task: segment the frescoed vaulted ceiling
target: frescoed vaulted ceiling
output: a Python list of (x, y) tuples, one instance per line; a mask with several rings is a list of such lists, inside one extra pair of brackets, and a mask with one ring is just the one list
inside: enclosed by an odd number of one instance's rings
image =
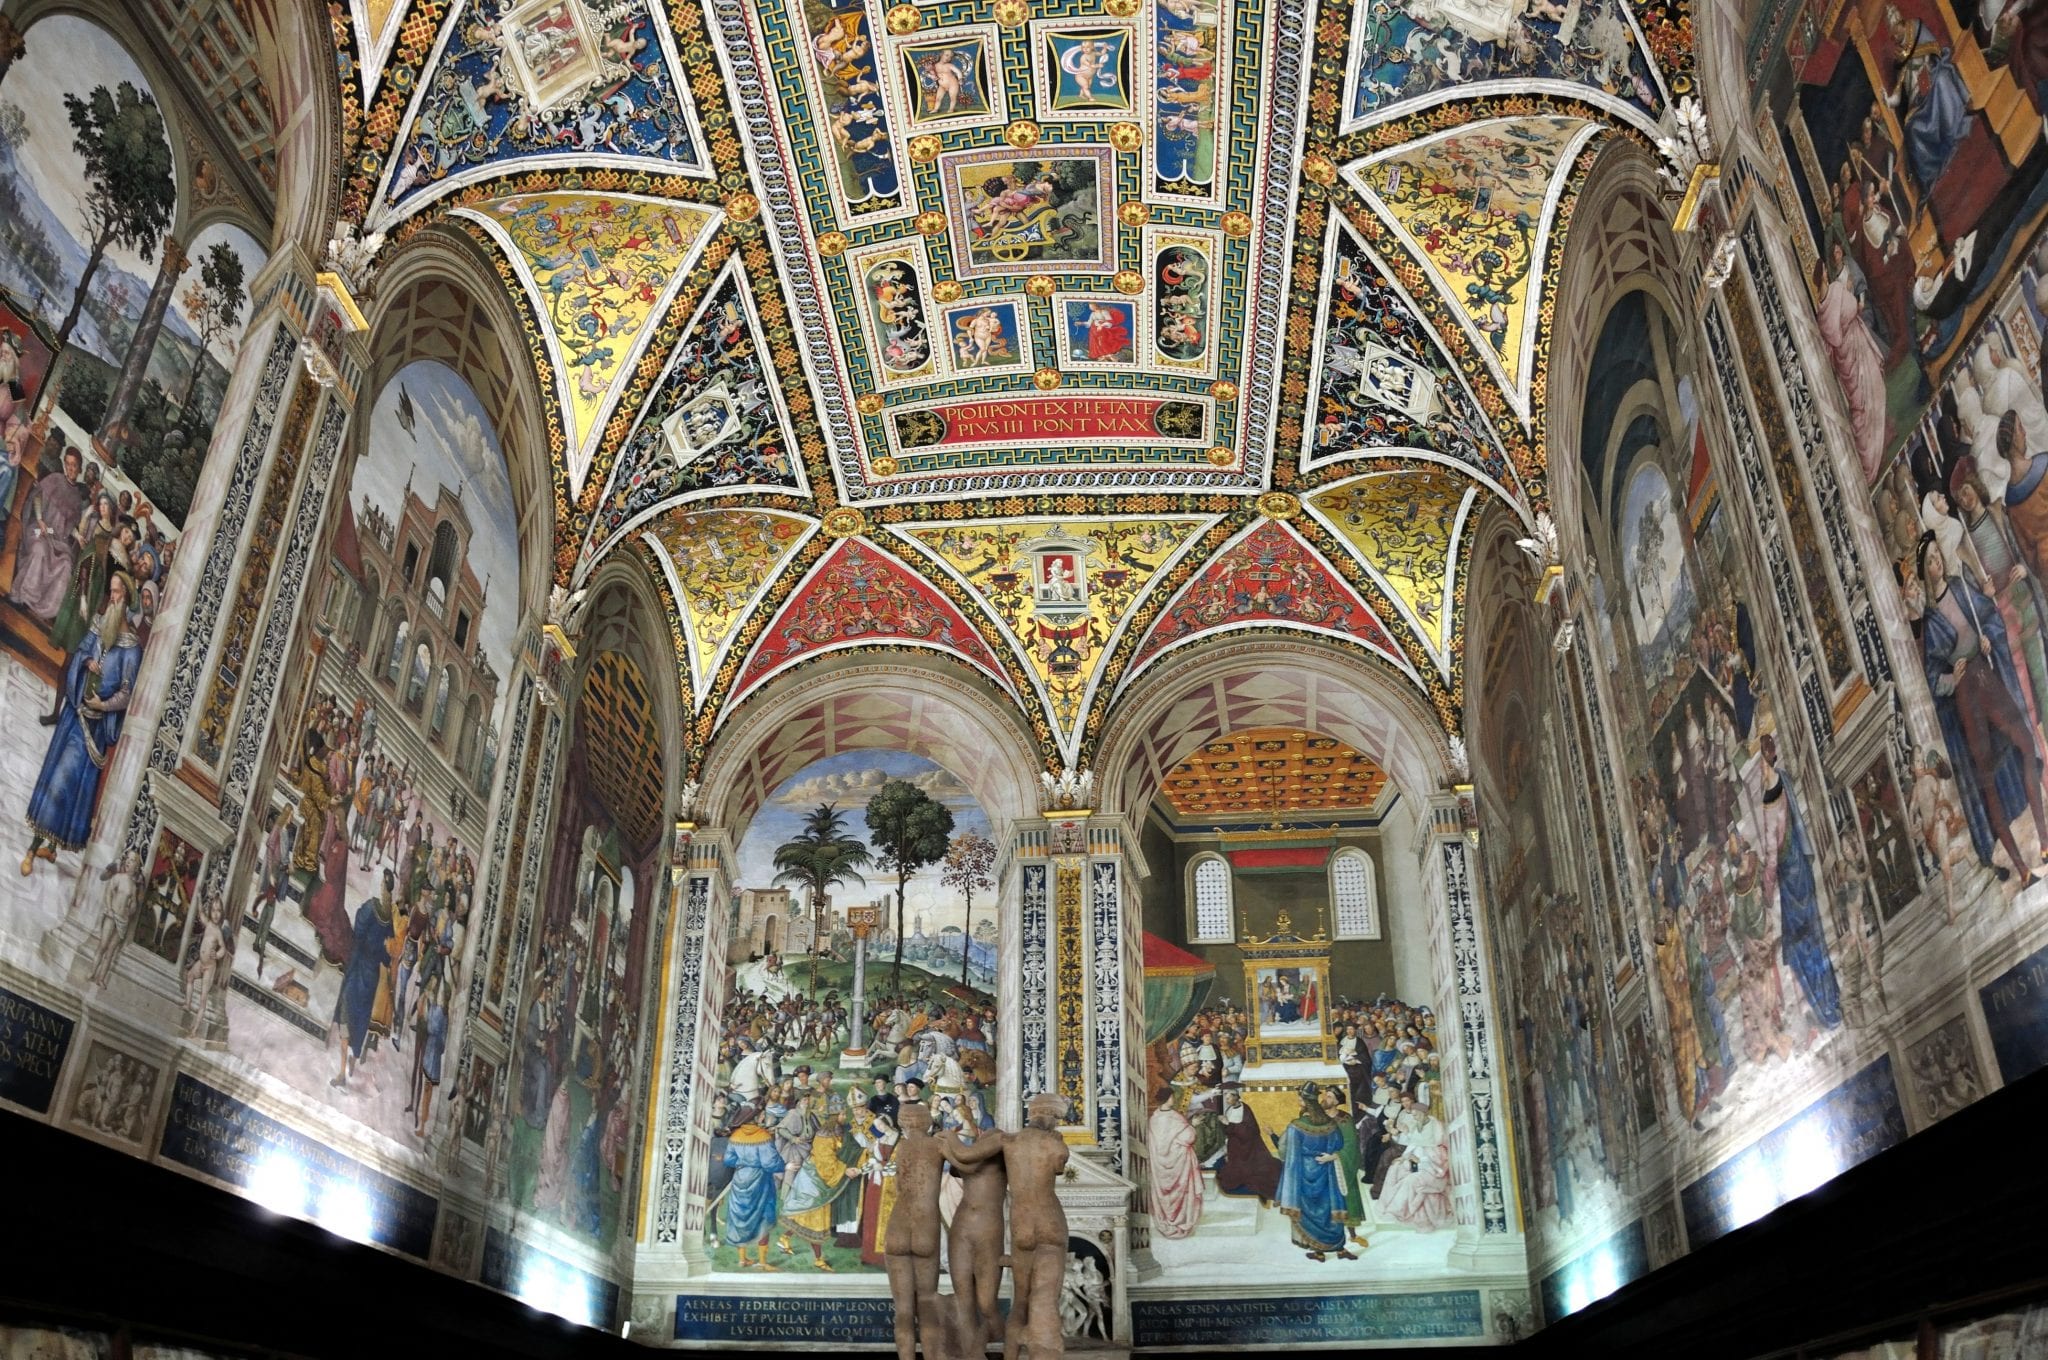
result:
[(694, 753), (744, 697), (778, 675), (852, 649), (947, 653), (1027, 710), (1050, 766), (1085, 765), (1113, 700), (1160, 659), (1218, 632), (1308, 632), (1384, 664), (1454, 726), (1464, 684), (1461, 620), (1468, 523), (1497, 501), (1531, 524), (1549, 503), (1540, 451), (1550, 314), (1574, 196), (1596, 147), (1619, 136), (1653, 149), (1690, 85), (1690, 21), (1681, 0), (758, 0), (354, 0), (334, 12), (352, 151), (344, 212), (399, 248), (428, 228), (459, 231), (490, 256), (524, 318), (557, 464), (556, 583), (569, 592), (622, 552), (648, 565), (671, 604)]

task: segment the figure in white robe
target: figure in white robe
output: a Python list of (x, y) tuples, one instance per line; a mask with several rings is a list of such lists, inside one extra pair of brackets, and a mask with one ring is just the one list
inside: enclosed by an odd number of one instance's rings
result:
[(1167, 1239), (1183, 1239), (1194, 1233), (1201, 1216), (1203, 1188), (1202, 1172), (1196, 1153), (1196, 1136), (1191, 1124), (1169, 1099), (1151, 1114), (1147, 1139), (1150, 1163), (1149, 1213), (1153, 1230)]
[(534, 1209), (558, 1212), (564, 1208), (569, 1176), (570, 1130), (570, 1081), (565, 1078), (557, 1083), (555, 1094), (550, 1105), (544, 1132), (542, 1152), (533, 1202)]
[(1853, 440), (1866, 481), (1874, 482), (1885, 451), (1887, 403), (1883, 353), (1865, 317), (1855, 271), (1847, 264), (1839, 243), (1833, 248), (1835, 272), (1821, 299), (1818, 316), (1821, 333), (1848, 406)]
[(1452, 1220), (1448, 1147), (1440, 1141), (1432, 1144), (1412, 1146), (1406, 1159), (1390, 1174), (1387, 1188), (1377, 1207), (1389, 1220), (1419, 1231), (1435, 1231)]

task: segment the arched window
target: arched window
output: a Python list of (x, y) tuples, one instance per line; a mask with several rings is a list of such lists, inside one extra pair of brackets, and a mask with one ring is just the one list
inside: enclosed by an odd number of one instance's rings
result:
[(1353, 847), (1337, 851), (1330, 863), (1330, 890), (1333, 907), (1334, 930), (1333, 937), (1338, 940), (1378, 940), (1382, 934), (1376, 899), (1373, 862), (1365, 851)]
[(396, 684), (402, 674), (406, 652), (406, 646), (410, 632), (409, 621), (402, 617), (398, 617), (391, 635), (391, 642), (383, 675), (385, 683)]
[(472, 692), (465, 702), (463, 722), (458, 737), (456, 756), (456, 768), (458, 773), (466, 776), (471, 773), (476, 759), (482, 724), (482, 700), (479, 694)]
[(430, 719), (430, 734), (438, 738), (445, 729), (451, 698), (454, 676), (453, 666), (446, 666), (442, 670), (436, 683)]
[(427, 598), (436, 608), (445, 608), (446, 601), (452, 593), (452, 587), (458, 564), (458, 537), (455, 529), (448, 521), (442, 521), (435, 530), (433, 550), (429, 560), (426, 587)]
[(473, 787), (479, 795), (488, 796), (498, 757), (498, 739), (495, 732), (487, 731), (484, 738), (482, 758), (479, 760)]
[(1233, 921), (1233, 892), (1230, 865), (1221, 855), (1210, 852), (1199, 855), (1191, 862), (1189, 872), (1189, 938), (1191, 943), (1230, 943), (1234, 940)]
[(364, 589), (355, 618), (351, 639), (354, 646), (361, 651), (367, 653), (370, 646), (377, 602), (382, 597), (377, 573), (373, 570), (368, 572)]
[(405, 690), (404, 699), (406, 706), (417, 713), (424, 704), (433, 667), (432, 649), (422, 640), (414, 652)]

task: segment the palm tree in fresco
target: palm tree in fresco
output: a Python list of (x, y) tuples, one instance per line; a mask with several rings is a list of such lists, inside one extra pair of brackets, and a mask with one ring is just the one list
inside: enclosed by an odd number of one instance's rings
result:
[(813, 922), (813, 937), (810, 955), (810, 988), (817, 990), (817, 955), (827, 937), (824, 907), (827, 895), (834, 885), (849, 882), (864, 886), (865, 880), (859, 871), (869, 866), (873, 857), (865, 844), (847, 831), (844, 814), (831, 803), (822, 803), (807, 813), (800, 833), (777, 847), (772, 860), (777, 870), (775, 883), (800, 885), (807, 891)]

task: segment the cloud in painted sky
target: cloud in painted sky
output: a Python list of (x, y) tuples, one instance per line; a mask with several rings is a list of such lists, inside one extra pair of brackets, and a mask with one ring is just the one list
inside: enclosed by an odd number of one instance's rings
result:
[(956, 807), (973, 802), (972, 795), (948, 770), (937, 769), (897, 776), (874, 768), (828, 772), (795, 781), (781, 791), (775, 801), (783, 807), (807, 809), (821, 803), (834, 803), (851, 810), (863, 807), (892, 778), (902, 778), (922, 789), (933, 798)]

